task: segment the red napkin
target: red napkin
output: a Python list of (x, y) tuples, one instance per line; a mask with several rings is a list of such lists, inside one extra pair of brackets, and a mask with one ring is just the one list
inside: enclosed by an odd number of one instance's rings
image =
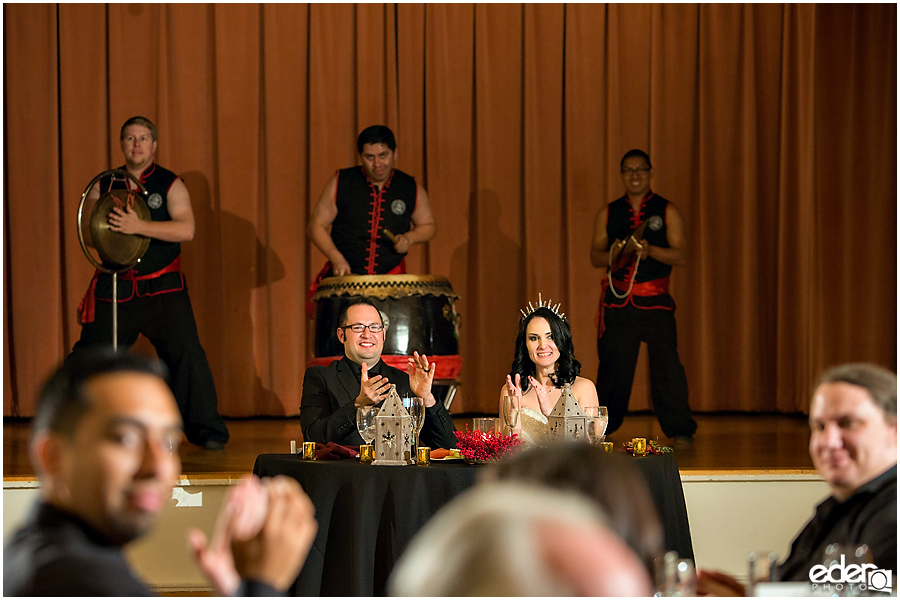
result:
[(359, 456), (358, 447), (350, 446), (344, 446), (331, 442), (327, 444), (316, 443), (316, 460), (335, 460), (347, 458), (354, 458)]

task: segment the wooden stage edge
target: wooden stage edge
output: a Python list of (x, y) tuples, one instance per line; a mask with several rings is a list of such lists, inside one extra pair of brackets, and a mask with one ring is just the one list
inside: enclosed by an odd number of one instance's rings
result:
[[(809, 430), (806, 417), (802, 415), (741, 414), (694, 414), (699, 426), (693, 444), (688, 446), (675, 446), (675, 454), (682, 477), (719, 479), (746, 478), (756, 479), (805, 478), (817, 477), (808, 454)], [(302, 442), (299, 417), (277, 418), (225, 419), (232, 437), (223, 451), (210, 451), (185, 443), (181, 450), (183, 480), (199, 480), (224, 484), (252, 472), (257, 455), (289, 453), (291, 441)], [(3, 429), (3, 481), (15, 486), (15, 482), (34, 481), (34, 473), (28, 458), (28, 443), (30, 424), (27, 420), (5, 418)], [(661, 444), (672, 446), (672, 440), (664, 436), (654, 416), (646, 413), (627, 416), (622, 428), (607, 438), (615, 443), (618, 450), (623, 442), (635, 437), (657, 439)], [(472, 417), (481, 415), (453, 415), (457, 429), (463, 429), (467, 424), (471, 427)]]

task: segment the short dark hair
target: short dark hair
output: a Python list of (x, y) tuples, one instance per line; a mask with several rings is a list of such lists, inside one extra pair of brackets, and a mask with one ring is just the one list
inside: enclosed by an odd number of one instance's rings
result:
[(631, 149), (624, 155), (620, 162), (620, 169), (624, 167), (624, 163), (627, 159), (632, 158), (639, 158), (643, 159), (646, 163), (648, 167), (652, 169), (652, 165), (648, 154), (642, 150), (638, 149)]
[(166, 375), (164, 367), (160, 363), (140, 355), (117, 351), (110, 345), (100, 345), (72, 353), (46, 380), (38, 397), (36, 413), (33, 423), (33, 434), (47, 430), (69, 436), (75, 431), (80, 420), (91, 408), (93, 401), (87, 391), (87, 383), (94, 378), (113, 373), (129, 372), (150, 374), (165, 379)]
[(342, 326), (346, 325), (347, 317), (350, 308), (360, 305), (367, 305), (373, 307), (378, 312), (380, 321), (384, 326), (384, 319), (381, 310), (376, 306), (367, 298), (358, 298), (358, 299), (351, 301), (342, 311), (340, 315), (339, 324)]
[(897, 411), (897, 375), (884, 367), (869, 363), (850, 363), (829, 368), (820, 377), (816, 385), (816, 389), (823, 384), (846, 383), (864, 388), (878, 407), (885, 413), (885, 419), (896, 421)]
[(556, 372), (550, 376), (555, 386), (561, 387), (565, 384), (571, 384), (580, 373), (581, 364), (574, 356), (574, 346), (570, 326), (564, 318), (560, 318), (557, 313), (546, 307), (540, 307), (521, 319), (516, 341), (514, 359), (511, 366), (510, 376), (515, 380), (516, 373), (520, 376), (523, 391), (527, 391), (530, 387), (528, 376), (536, 376), (536, 367), (529, 355), (526, 342), (526, 337), (528, 324), (536, 317), (542, 317), (548, 322), (553, 340), (556, 345), (560, 355), (556, 365)]
[(505, 457), (482, 475), (482, 479), (536, 483), (556, 489), (575, 491), (598, 503), (609, 518), (609, 526), (635, 551), (652, 577), (654, 570), (654, 560), (664, 553), (664, 532), (657, 509), (650, 496), (646, 481), (629, 460), (620, 455), (608, 454), (600, 447), (578, 441), (557, 441), (545, 447), (533, 447)]
[(363, 130), (358, 136), (357, 143), (358, 153), (362, 155), (363, 147), (367, 144), (376, 144), (383, 143), (393, 152), (396, 147), (396, 143), (394, 134), (390, 128), (382, 125), (373, 125)]
[(127, 120), (123, 125), (120, 131), (120, 140), (124, 139), (126, 128), (132, 125), (139, 125), (145, 127), (150, 130), (153, 142), (157, 140), (157, 129), (153, 122), (146, 118), (141, 116), (136, 116)]

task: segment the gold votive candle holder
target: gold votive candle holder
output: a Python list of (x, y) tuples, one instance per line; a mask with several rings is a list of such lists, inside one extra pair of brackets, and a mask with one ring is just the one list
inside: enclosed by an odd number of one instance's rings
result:
[(416, 447), (416, 464), (420, 466), (430, 466), (430, 447)]
[(302, 460), (312, 461), (316, 460), (316, 442), (304, 442), (302, 448)]
[(607, 453), (613, 453), (614, 449), (614, 445), (613, 442), (602, 441), (601, 444), (604, 452)]
[(365, 444), (359, 446), (359, 463), (372, 463), (374, 459), (374, 445), (369, 444)]
[(632, 443), (633, 451), (634, 456), (646, 456), (647, 452), (647, 442), (646, 438), (641, 437), (637, 437), (632, 439)]

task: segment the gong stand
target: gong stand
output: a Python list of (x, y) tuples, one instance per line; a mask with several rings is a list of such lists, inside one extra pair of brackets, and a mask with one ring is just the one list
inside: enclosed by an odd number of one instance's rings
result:
[[(95, 269), (112, 275), (112, 347), (117, 350), (118, 311), (117, 278), (118, 274), (132, 269), (144, 255), (151, 241), (147, 237), (113, 231), (108, 222), (108, 216), (114, 207), (122, 208), (131, 207), (141, 220), (150, 221), (151, 217), (146, 200), (148, 192), (143, 184), (135, 177), (124, 169), (104, 171), (96, 176), (85, 188), (78, 206), (76, 223), (79, 242), (84, 253)], [(111, 186), (120, 181), (124, 183), (126, 189), (111, 189), (99, 196), (92, 209), (89, 223), (92, 244), (101, 258), (99, 262), (88, 249), (84, 237), (82, 221), (85, 202), (93, 186), (106, 176), (111, 178)], [(132, 182), (137, 189), (128, 189), (128, 179)]]

